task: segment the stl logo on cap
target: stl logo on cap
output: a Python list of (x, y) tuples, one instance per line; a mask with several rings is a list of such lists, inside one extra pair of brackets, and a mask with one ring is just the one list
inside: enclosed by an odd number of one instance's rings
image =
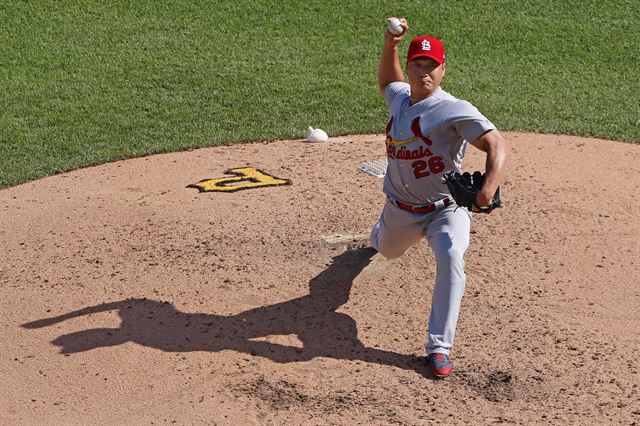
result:
[(441, 64), (445, 62), (445, 56), (444, 47), (441, 40), (432, 36), (423, 35), (414, 38), (410, 44), (407, 57), (407, 62), (422, 57), (430, 58)]

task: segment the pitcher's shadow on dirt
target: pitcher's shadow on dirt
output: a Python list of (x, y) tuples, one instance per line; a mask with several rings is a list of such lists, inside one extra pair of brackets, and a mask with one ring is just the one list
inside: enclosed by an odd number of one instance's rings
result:
[[(349, 316), (335, 310), (348, 301), (354, 278), (370, 263), (375, 251), (372, 247), (347, 251), (333, 258), (332, 265), (309, 282), (310, 291), (308, 295), (280, 303), (252, 309), (230, 316), (212, 314), (179, 312), (170, 303), (144, 299), (128, 299), (92, 306), (58, 316), (34, 321), (23, 325), (27, 330), (49, 326), (69, 319), (101, 312), (117, 310), (122, 320), (120, 328), (95, 328), (62, 335), (51, 342), (61, 348), (61, 353), (69, 354), (131, 342), (169, 352), (208, 351), (212, 352), (230, 350), (262, 357), (281, 363), (306, 361), (318, 357), (360, 361), (382, 364), (415, 371), (427, 378), (434, 378), (429, 370), (426, 358), (367, 347), (358, 339), (356, 322)], [(253, 339), (274, 335), (296, 335), (303, 344), (302, 348)]]

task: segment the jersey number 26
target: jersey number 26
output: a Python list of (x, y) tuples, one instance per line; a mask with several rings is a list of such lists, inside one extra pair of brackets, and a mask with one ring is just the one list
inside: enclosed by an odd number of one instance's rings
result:
[(428, 162), (423, 160), (418, 160), (412, 163), (412, 166), (414, 170), (414, 175), (416, 179), (422, 178), (428, 176), (432, 173), (434, 174), (441, 173), (445, 168), (442, 157), (437, 156), (429, 158)]

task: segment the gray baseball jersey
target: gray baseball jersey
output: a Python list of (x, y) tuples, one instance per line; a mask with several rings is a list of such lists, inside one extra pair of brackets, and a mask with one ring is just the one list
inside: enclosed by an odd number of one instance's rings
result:
[(384, 182), (383, 190), (390, 199), (416, 205), (421, 205), (431, 203), (450, 195), (447, 186), (441, 180), (443, 172), (451, 170), (461, 171), (460, 165), (468, 145), (486, 132), (497, 128), (467, 101), (457, 99), (440, 88), (431, 96), (413, 105), (410, 104), (410, 85), (403, 82), (395, 82), (385, 86), (385, 99), (388, 107), (390, 118), (387, 128), (387, 138), (386, 142), (388, 166)]

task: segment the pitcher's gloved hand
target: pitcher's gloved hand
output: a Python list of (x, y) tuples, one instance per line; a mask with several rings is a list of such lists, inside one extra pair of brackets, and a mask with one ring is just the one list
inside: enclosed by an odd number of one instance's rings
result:
[(444, 173), (443, 181), (447, 186), (453, 198), (458, 205), (466, 208), (474, 212), (489, 213), (496, 208), (501, 206), (500, 186), (498, 187), (491, 201), (490, 205), (481, 207), (476, 204), (476, 198), (483, 185), (485, 175), (476, 170), (473, 174), (466, 172), (462, 174), (454, 171)]

